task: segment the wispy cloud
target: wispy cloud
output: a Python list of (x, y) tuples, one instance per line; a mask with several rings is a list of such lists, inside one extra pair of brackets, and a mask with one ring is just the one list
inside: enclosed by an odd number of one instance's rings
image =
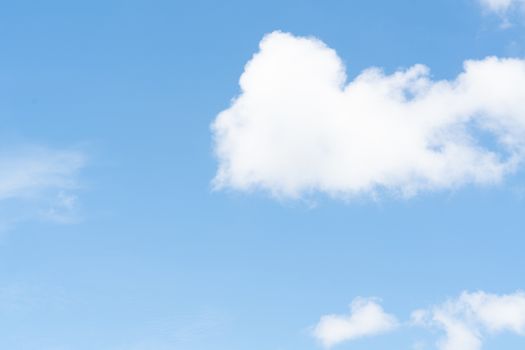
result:
[(0, 207), (3, 211), (0, 215), (0, 223), (4, 229), (17, 222), (29, 219), (41, 219), (59, 222), (70, 222), (75, 220), (76, 214), (76, 196), (74, 192), (79, 188), (78, 173), (86, 164), (86, 157), (84, 153), (74, 150), (59, 150), (38, 146), (26, 146), (24, 147), (11, 147), (8, 151), (4, 150), (0, 151)]
[(513, 13), (525, 14), (525, 0), (478, 0), (481, 5), (483, 9), (486, 13), (494, 14), (500, 17), (502, 21), (501, 27), (504, 29), (512, 26), (511, 20), (509, 18), (512, 12)]
[(388, 75), (378, 68), (367, 69), (350, 82), (346, 82), (345, 67), (336, 52), (317, 39), (298, 37), (279, 31), (266, 35), (260, 44), (260, 50), (248, 63), (240, 79), (241, 93), (229, 108), (219, 114), (212, 126), (219, 165), (214, 183), (217, 188), (231, 188), (242, 191), (261, 189), (279, 197), (297, 198), (312, 192), (323, 192), (336, 197), (348, 197), (385, 191), (408, 196), (431, 190), (445, 190), (469, 184), (485, 185), (499, 183), (505, 176), (514, 172), (525, 159), (525, 60), (490, 57), (482, 60), (465, 62), (464, 71), (452, 80), (433, 80), (426, 66), (418, 65)]
[(479, 0), (480, 4), (482, 5), (485, 10), (496, 13), (500, 15), (505, 15), (509, 11), (513, 9), (518, 8), (525, 6), (525, 0)]

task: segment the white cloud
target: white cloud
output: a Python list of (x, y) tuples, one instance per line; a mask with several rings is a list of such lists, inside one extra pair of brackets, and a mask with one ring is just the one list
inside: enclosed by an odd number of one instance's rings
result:
[(344, 341), (352, 340), (358, 338), (380, 334), (393, 330), (399, 325), (395, 317), (384, 312), (381, 306), (373, 299), (356, 298), (351, 305), (351, 312), (349, 316), (333, 315), (327, 315), (322, 317), (312, 333), (325, 347), (330, 347)]
[(479, 0), (481, 5), (486, 9), (493, 12), (501, 13), (507, 11), (516, 0)]
[(80, 151), (56, 150), (40, 147), (24, 147), (10, 152), (0, 151), (0, 206), (3, 214), (0, 218), (0, 224), (5, 228), (18, 221), (36, 217), (59, 222), (68, 222), (74, 219), (76, 198), (71, 192), (78, 188), (77, 173), (85, 164), (86, 158)]
[(500, 17), (502, 21), (501, 26), (502, 29), (506, 29), (512, 26), (512, 21), (511, 23), (510, 17), (516, 13), (521, 15), (525, 14), (525, 0), (478, 0), (481, 5), (483, 9), (486, 13), (495, 14)]
[[(350, 82), (346, 82), (345, 67), (336, 52), (317, 39), (298, 37), (283, 32), (273, 32), (260, 42), (260, 50), (248, 63), (240, 79), (241, 92), (229, 108), (220, 113), (212, 125), (215, 142), (215, 150), (219, 163), (214, 183), (217, 188), (230, 188), (243, 191), (262, 189), (275, 196), (296, 198), (310, 192), (322, 192), (339, 198), (385, 191), (409, 195), (428, 190), (444, 190), (468, 184), (492, 184), (500, 182), (505, 175), (514, 172), (525, 156), (525, 60), (489, 57), (483, 60), (465, 62), (464, 71), (452, 80), (432, 80), (427, 66), (419, 65), (387, 75), (378, 68), (367, 69)], [(484, 142), (488, 138), (494, 142)]]
[[(464, 292), (458, 297), (447, 301), (439, 305), (413, 311), (411, 317), (411, 321), (402, 325), (406, 327), (421, 327), (425, 329), (440, 329), (446, 334), (437, 344), (438, 350), (480, 350), (486, 337), (493, 336), (506, 332), (525, 337), (525, 293), (520, 291), (510, 294), (502, 295), (492, 294), (480, 291), (474, 293)], [(395, 316), (386, 313), (374, 299), (356, 298), (351, 306), (351, 312), (349, 316), (331, 315), (323, 316), (313, 331), (313, 335), (326, 347), (363, 337), (377, 335), (401, 328), (401, 324)], [(423, 342), (415, 342), (415, 348), (425, 347)]]
[(45, 149), (40, 148), (32, 148), (21, 151), (0, 154), (0, 196), (0, 200), (18, 197), (30, 197), (36, 193), (49, 188), (67, 188), (75, 186), (73, 176), (79, 168), (83, 166), (85, 160), (83, 155), (78, 152), (72, 151), (61, 151)]
[(482, 348), (483, 339), (486, 334), (496, 334), (506, 331), (525, 336), (525, 294), (521, 292), (505, 295), (498, 295), (481, 292), (473, 293), (463, 292), (459, 298), (450, 300), (443, 304), (426, 310), (419, 310), (413, 313), (413, 319), (417, 324), (432, 327), (437, 327), (443, 329), (446, 335), (439, 344), (439, 350), (478, 350)]
[(521, 7), (525, 4), (525, 0), (479, 0), (480, 4), (488, 11), (496, 13), (500, 15), (503, 15), (513, 8), (517, 7)]

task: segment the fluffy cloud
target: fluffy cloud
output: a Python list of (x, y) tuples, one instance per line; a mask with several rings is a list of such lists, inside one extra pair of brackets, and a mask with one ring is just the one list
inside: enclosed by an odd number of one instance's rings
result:
[(489, 57), (483, 60), (465, 62), (464, 71), (452, 80), (432, 81), (428, 67), (418, 65), (388, 75), (376, 67), (365, 70), (348, 83), (344, 66), (336, 52), (317, 39), (298, 37), (283, 32), (274, 32), (264, 37), (260, 44), (260, 50), (248, 63), (240, 79), (241, 92), (229, 108), (220, 113), (212, 125), (219, 168), (213, 184), (218, 188), (230, 188), (243, 191), (262, 189), (276, 196), (296, 198), (306, 193), (321, 192), (337, 197), (346, 197), (383, 191), (411, 195), (427, 190), (444, 190), (468, 184), (492, 184), (500, 182), (505, 175), (514, 172), (525, 156), (525, 60)]
[(16, 151), (0, 152), (0, 207), (2, 211), (0, 218), (0, 224), (5, 227), (17, 221), (37, 216), (45, 219), (62, 222), (70, 221), (75, 210), (76, 196), (69, 192), (77, 188), (76, 178), (78, 172), (85, 164), (85, 156), (79, 151), (56, 150), (40, 147), (23, 147)]
[(331, 315), (323, 316), (315, 328), (313, 334), (325, 347), (330, 347), (344, 341), (351, 340), (367, 336), (375, 335), (393, 330), (399, 325), (395, 317), (384, 312), (381, 306), (374, 299), (368, 299), (358, 298), (353, 301), (351, 305), (351, 312), (349, 316)]
[(439, 344), (439, 350), (481, 350), (484, 334), (495, 334), (506, 331), (525, 336), (525, 294), (521, 292), (502, 296), (482, 292), (472, 293), (463, 292), (460, 297), (428, 310), (419, 310), (412, 315), (416, 323), (431, 327), (438, 327), (445, 331), (446, 336)]
[[(525, 293), (521, 292), (503, 295), (491, 294), (480, 291), (474, 293), (464, 292), (458, 297), (447, 301), (442, 304), (412, 312), (411, 321), (403, 325), (407, 327), (422, 327), (426, 329), (440, 329), (446, 334), (437, 344), (438, 350), (481, 350), (486, 335), (496, 335), (506, 332), (518, 335), (525, 336)], [(385, 312), (379, 304), (373, 299), (356, 298), (351, 306), (351, 312), (349, 316), (332, 315), (323, 316), (313, 331), (313, 336), (327, 348), (345, 341), (350, 341), (361, 337), (377, 335), (400, 328), (401, 324), (396, 317)]]

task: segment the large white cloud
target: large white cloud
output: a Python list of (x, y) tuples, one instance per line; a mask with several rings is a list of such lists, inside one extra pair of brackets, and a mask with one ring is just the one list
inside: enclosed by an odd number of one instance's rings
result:
[(439, 344), (439, 350), (479, 350), (482, 346), (485, 334), (496, 334), (506, 331), (525, 336), (525, 294), (521, 292), (505, 295), (498, 295), (481, 292), (473, 293), (463, 292), (459, 298), (450, 300), (443, 304), (426, 310), (421, 310), (414, 313), (417, 322), (427, 326), (440, 328), (444, 330), (446, 335)]
[(348, 83), (342, 61), (334, 51), (317, 39), (300, 37), (280, 32), (274, 32), (264, 37), (260, 44), (260, 50), (248, 63), (240, 79), (241, 93), (228, 108), (218, 115), (212, 126), (219, 165), (214, 182), (217, 188), (231, 188), (243, 191), (262, 189), (280, 197), (298, 197), (309, 192), (323, 192), (333, 196), (343, 197), (387, 191), (410, 195), (426, 190), (448, 189), (467, 184), (491, 184), (499, 182), (507, 174), (515, 171), (525, 155), (525, 60), (489, 57), (483, 60), (465, 62), (464, 71), (452, 80), (432, 81), (428, 67), (419, 65), (387, 75), (378, 68), (368, 68)]
[(322, 317), (314, 330), (313, 335), (326, 347), (330, 347), (344, 341), (352, 340), (358, 338), (380, 334), (393, 330), (398, 326), (398, 322), (395, 317), (384, 312), (381, 306), (373, 299), (356, 298), (352, 303), (350, 315), (327, 315)]

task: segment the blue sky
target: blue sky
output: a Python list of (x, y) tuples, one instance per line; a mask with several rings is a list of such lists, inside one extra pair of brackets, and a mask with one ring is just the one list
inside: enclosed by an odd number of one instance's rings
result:
[[(435, 316), (437, 311), (449, 313), (483, 341), (482, 349), (522, 349), (525, 344), (523, 302), (525, 178), (522, 162), (523, 95), (525, 83), (517, 73), (511, 84), (497, 73), (488, 80), (464, 73), (480, 84), (462, 85), (455, 79), (465, 71), (464, 60), (475, 60), (483, 70), (486, 56), (514, 59), (495, 63), (495, 68), (519, 67), (525, 58), (525, 20), (521, 2), (460, 0), (426, 1), (223, 1), (79, 1), (21, 1), (3, 4), (0, 14), (0, 168), (0, 349), (201, 350), (296, 350), (323, 349), (323, 340), (331, 337), (317, 332), (328, 314), (343, 321), (343, 337), (332, 345), (339, 350), (424, 349), (459, 350), (442, 343), (450, 332)], [(286, 57), (271, 46), (259, 48), (262, 38), (280, 30), (266, 41), (322, 55), (335, 49), (336, 55), (326, 58), (326, 66), (344, 64), (347, 85), (369, 67), (381, 67), (384, 74), (371, 83), (374, 88), (397, 71), (405, 72), (416, 64), (426, 65), (431, 72), (420, 77), (425, 83), (447, 80), (465, 89), (446, 92), (461, 101), (460, 91), (488, 85), (494, 93), (511, 91), (486, 109), (489, 121), (510, 121), (500, 129), (475, 130), (451, 141), (452, 146), (469, 146), (464, 139), (477, 139), (475, 150), (488, 149), (503, 157), (495, 164), (478, 161), (486, 152), (460, 159), (444, 159), (445, 170), (434, 177), (433, 167), (404, 169), (406, 163), (383, 164), (406, 152), (394, 142), (376, 151), (378, 170), (368, 169), (355, 159), (342, 160), (348, 149), (336, 150), (331, 164), (314, 157), (317, 147), (304, 123), (280, 130), (289, 136), (281, 140), (258, 134), (252, 146), (240, 141), (251, 138), (221, 123), (231, 139), (221, 137), (216, 128), (219, 113), (259, 123), (255, 113), (271, 119), (273, 111), (235, 112), (238, 100), (250, 107), (252, 92), (266, 102), (263, 68), (266, 57)], [(396, 319), (389, 327), (366, 329), (355, 337), (348, 306), (359, 297)], [(513, 320), (493, 326), (471, 302), (477, 296), (492, 310), (505, 303), (518, 313)], [(357, 169), (371, 175), (349, 183), (311, 170), (333, 166), (333, 172), (345, 174), (347, 162), (352, 175)], [(231, 141), (242, 150), (255, 150), (247, 167), (230, 147), (220, 158), (216, 150)], [(309, 111), (308, 98), (292, 88), (282, 91), (283, 101), (302, 99)], [(437, 96), (405, 87), (431, 105)], [(217, 172), (226, 164), (238, 166), (228, 169), (222, 183), (217, 183)], [(429, 320), (415, 322), (412, 313), (423, 308)], [(263, 52), (251, 72), (245, 66), (257, 52)], [(446, 309), (445, 300), (476, 317)], [(273, 162), (282, 151), (288, 171)], [(240, 89), (239, 77), (250, 77), (250, 88)], [(313, 126), (322, 119), (326, 114), (312, 111)], [(295, 106), (286, 106), (282, 116), (295, 115)], [(514, 137), (513, 144), (493, 145), (506, 137)], [(428, 158), (408, 158), (410, 164), (428, 162)], [(410, 100), (394, 101), (402, 112)], [(463, 119), (446, 126), (457, 131)], [(516, 156), (516, 164), (506, 164), (509, 154)], [(289, 154), (308, 157), (301, 164)], [(276, 139), (280, 148), (267, 156)], [(268, 91), (280, 91), (281, 85), (269, 85)], [(392, 149), (395, 157), (385, 156), (384, 149)], [(282, 142), (295, 139), (294, 147)]]

